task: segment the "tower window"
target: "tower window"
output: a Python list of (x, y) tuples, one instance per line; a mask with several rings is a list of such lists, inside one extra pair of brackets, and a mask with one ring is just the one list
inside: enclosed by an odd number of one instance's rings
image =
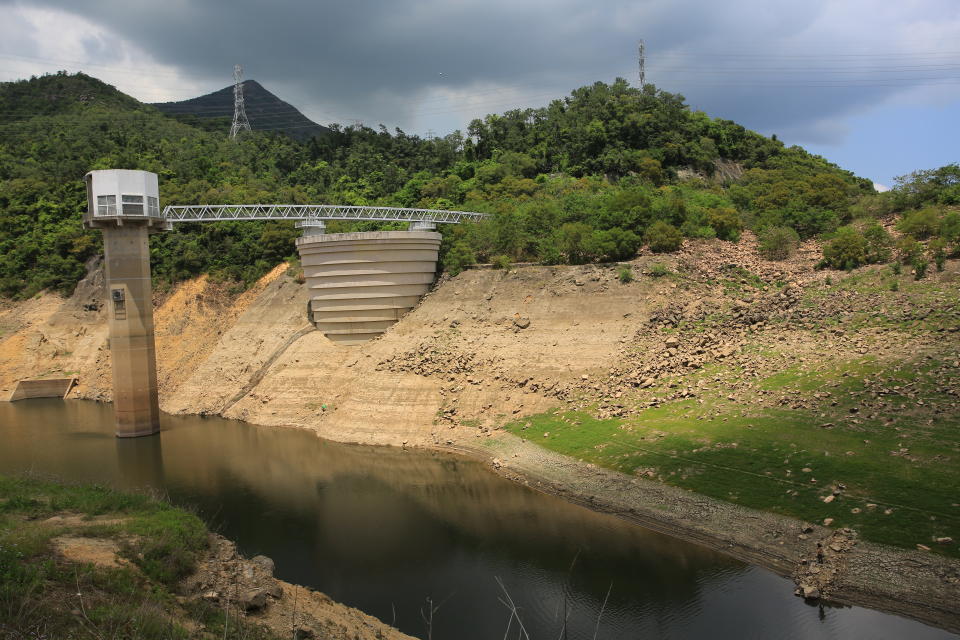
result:
[(99, 195), (97, 198), (97, 208), (96, 215), (101, 216), (116, 216), (116, 195)]
[(148, 210), (147, 215), (153, 217), (159, 217), (160, 215), (158, 198), (150, 196), (146, 196), (147, 200)]
[(144, 215), (144, 196), (138, 195), (128, 195), (124, 194), (122, 197), (122, 210), (124, 215)]

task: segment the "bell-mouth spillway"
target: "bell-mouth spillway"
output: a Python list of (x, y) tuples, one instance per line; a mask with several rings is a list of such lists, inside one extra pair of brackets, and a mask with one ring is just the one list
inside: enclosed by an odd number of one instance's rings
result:
[(315, 326), (331, 340), (340, 344), (349, 345), (365, 342), (383, 333), (413, 307), (428, 290), (434, 279), (441, 234), (428, 231), (380, 231), (336, 234), (311, 234), (298, 239), (297, 244), (309, 297), (309, 311)]

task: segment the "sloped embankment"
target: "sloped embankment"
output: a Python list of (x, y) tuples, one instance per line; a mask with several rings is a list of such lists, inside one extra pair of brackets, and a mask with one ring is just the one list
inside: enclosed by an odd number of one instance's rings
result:
[[(796, 573), (799, 584), (847, 601), (885, 608), (951, 628), (960, 628), (954, 603), (960, 598), (960, 569), (955, 561), (925, 550), (898, 553), (837, 530), (860, 525), (877, 540), (890, 533), (949, 554), (956, 505), (945, 504), (921, 527), (912, 510), (879, 504), (876, 494), (900, 505), (901, 491), (920, 470), (947, 476), (919, 498), (936, 501), (950, 484), (957, 443), (936, 430), (957, 417), (958, 328), (957, 261), (919, 283), (886, 267), (867, 268), (850, 275), (813, 271), (817, 248), (807, 245), (788, 263), (762, 261), (747, 233), (742, 243), (694, 242), (676, 256), (642, 256), (631, 264), (636, 281), (621, 284), (615, 266), (525, 267), (507, 271), (473, 270), (444, 281), (382, 338), (358, 347), (339, 347), (306, 327), (304, 290), (280, 267), (241, 297), (228, 296), (221, 286), (203, 279), (184, 284), (157, 305), (157, 336), (162, 408), (171, 413), (217, 413), (259, 424), (306, 428), (332, 440), (377, 444), (448, 447), (491, 459), (500, 473), (662, 531), (700, 542), (787, 574)], [(44, 297), (1, 310), (0, 389), (11, 388), (16, 378), (48, 373), (80, 375), (76, 397), (109, 398), (109, 380), (104, 321), (92, 303), (96, 272), (69, 301)], [(715, 481), (717, 469), (742, 466), (751, 482)]]

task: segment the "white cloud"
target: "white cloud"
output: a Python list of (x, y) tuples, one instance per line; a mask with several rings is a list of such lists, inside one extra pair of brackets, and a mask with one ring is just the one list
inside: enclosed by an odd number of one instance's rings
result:
[(60, 70), (72, 72), (83, 71), (145, 102), (152, 102), (184, 99), (209, 91), (183, 70), (159, 63), (148, 53), (121, 36), (84, 18), (60, 10), (30, 7), (15, 4), (0, 6), (0, 79), (15, 80)]

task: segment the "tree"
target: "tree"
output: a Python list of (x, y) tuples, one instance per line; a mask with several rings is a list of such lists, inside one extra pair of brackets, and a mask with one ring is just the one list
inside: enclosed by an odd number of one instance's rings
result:
[(679, 249), (683, 241), (683, 237), (680, 231), (675, 227), (663, 221), (655, 221), (647, 230), (644, 236), (644, 241), (654, 253), (671, 252)]

